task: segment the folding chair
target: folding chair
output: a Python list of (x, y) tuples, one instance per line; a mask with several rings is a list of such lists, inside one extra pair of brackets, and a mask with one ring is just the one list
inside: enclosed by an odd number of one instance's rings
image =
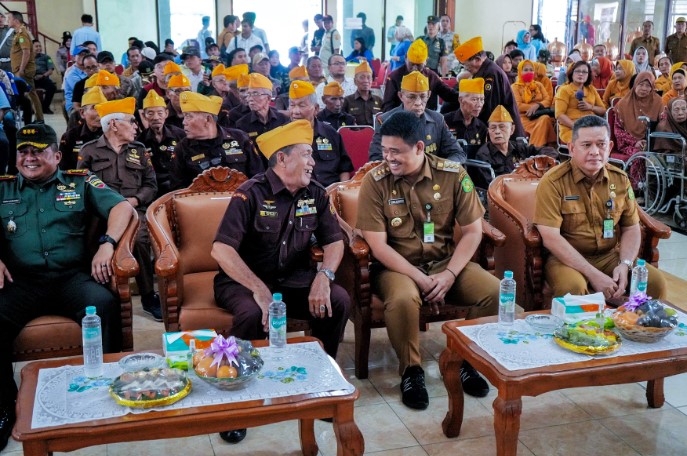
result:
[(344, 146), (354, 165), (354, 172), (356, 171), (369, 161), (369, 148), (375, 131), (373, 127), (369, 126), (343, 126), (338, 129), (338, 132), (341, 136)]

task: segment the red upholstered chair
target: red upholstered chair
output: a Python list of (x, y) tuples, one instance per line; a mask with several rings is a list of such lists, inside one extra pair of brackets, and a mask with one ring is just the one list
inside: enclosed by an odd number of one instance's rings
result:
[(368, 162), (369, 154), (369, 149), (375, 130), (370, 126), (341, 126), (338, 131), (341, 136), (345, 148), (353, 163), (354, 171), (356, 171)]
[[(383, 303), (371, 290), (369, 267), (373, 259), (370, 248), (357, 229), (354, 229), (357, 217), (359, 188), (366, 173), (382, 162), (370, 162), (358, 171), (351, 180), (330, 185), (327, 190), (337, 214), (341, 227), (347, 238), (348, 247), (345, 251), (343, 260), (337, 272), (337, 282), (350, 292), (352, 303), (350, 317), (355, 329), (355, 373), (358, 378), (368, 378), (368, 364), (371, 329), (385, 327)], [(502, 245), (506, 240), (504, 235), (483, 220), (483, 236), (482, 241), (473, 258), (477, 262), (489, 272), (494, 273), (493, 251), (496, 245)], [(423, 306), (420, 313), (420, 330), (426, 330), (427, 323), (463, 318), (467, 315), (469, 307), (450, 305), (440, 306), (438, 315), (431, 313), (429, 306)], [(457, 227), (455, 235), (456, 240), (460, 238), (460, 231)]]

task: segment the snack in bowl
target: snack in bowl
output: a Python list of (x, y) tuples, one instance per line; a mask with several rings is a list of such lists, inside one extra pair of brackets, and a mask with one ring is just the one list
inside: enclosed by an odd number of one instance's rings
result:
[(641, 292), (632, 296), (627, 303), (619, 307), (612, 317), (616, 327), (623, 337), (633, 341), (649, 343), (658, 341), (670, 333), (678, 325), (677, 314), (675, 310)]
[(187, 395), (191, 389), (191, 382), (184, 371), (171, 368), (154, 368), (131, 372), (125, 372), (115, 379), (110, 387), (110, 394), (118, 404), (131, 407), (148, 408), (173, 404)]
[(598, 324), (593, 324), (585, 321), (572, 325), (567, 324), (555, 331), (554, 336), (554, 341), (560, 346), (574, 352), (590, 355), (608, 355), (618, 350), (622, 344), (619, 335), (613, 331), (604, 328), (603, 332), (598, 332)]
[(222, 390), (234, 389), (253, 379), (260, 371), (264, 363), (258, 350), (254, 348), (250, 342), (233, 337), (226, 339), (219, 334), (213, 341), (210, 346), (204, 350), (196, 350), (192, 357), (193, 368), (200, 379)]

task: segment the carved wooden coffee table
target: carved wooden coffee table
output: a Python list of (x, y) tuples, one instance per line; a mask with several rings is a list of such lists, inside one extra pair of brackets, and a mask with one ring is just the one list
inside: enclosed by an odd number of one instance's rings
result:
[[(647, 381), (646, 397), (650, 408), (660, 408), (664, 403), (663, 378), (687, 372), (687, 348), (627, 356), (601, 357), (593, 360), (512, 371), (501, 366), (477, 344), (456, 328), (461, 327), (496, 322), (498, 317), (488, 317), (471, 320), (445, 322), (441, 328), (447, 337), (447, 346), (440, 358), (440, 369), (448, 394), (448, 411), (442, 425), (446, 437), (458, 437), (462, 425), (464, 401), (460, 375), (460, 364), (466, 359), (498, 389), (498, 396), (493, 403), (497, 456), (516, 455), (523, 396), (536, 396), (551, 391), (576, 387), (609, 385)], [(541, 311), (529, 313), (547, 313)]]
[[(22, 443), (25, 456), (48, 455), (55, 451), (67, 452), (90, 446), (127, 441), (139, 441), (192, 436), (263, 425), (293, 419), (299, 420), (299, 426), (301, 447), (304, 455), (313, 456), (319, 452), (314, 433), (314, 419), (333, 418), (333, 425), (336, 438), (338, 455), (362, 455), (364, 451), (364, 439), (354, 420), (354, 402), (360, 394), (356, 389), (353, 393), (334, 392), (301, 395), (269, 399), (240, 402), (127, 415), (121, 417), (39, 429), (31, 429), (32, 416), (39, 369), (76, 365), (83, 363), (81, 356), (66, 359), (32, 362), (22, 369), (17, 407), (18, 417), (13, 432), (14, 439)], [(127, 353), (105, 355), (105, 362), (116, 362)], [(289, 343), (318, 341), (310, 337), (288, 339)], [(267, 341), (253, 342), (256, 347), (265, 346)]]

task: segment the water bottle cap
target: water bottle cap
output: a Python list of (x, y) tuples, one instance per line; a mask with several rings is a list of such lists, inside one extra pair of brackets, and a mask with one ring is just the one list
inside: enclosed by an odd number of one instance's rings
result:
[(645, 262), (646, 263), (644, 259), (638, 259), (637, 262), (637, 266), (645, 266)]
[(273, 293), (273, 301), (282, 301), (282, 294), (280, 293)]
[(504, 278), (512, 279), (513, 277), (513, 272), (511, 271), (505, 271), (504, 274)]
[(96, 313), (96, 307), (92, 306), (88, 306), (87, 308), (86, 306), (86, 315), (95, 315)]

